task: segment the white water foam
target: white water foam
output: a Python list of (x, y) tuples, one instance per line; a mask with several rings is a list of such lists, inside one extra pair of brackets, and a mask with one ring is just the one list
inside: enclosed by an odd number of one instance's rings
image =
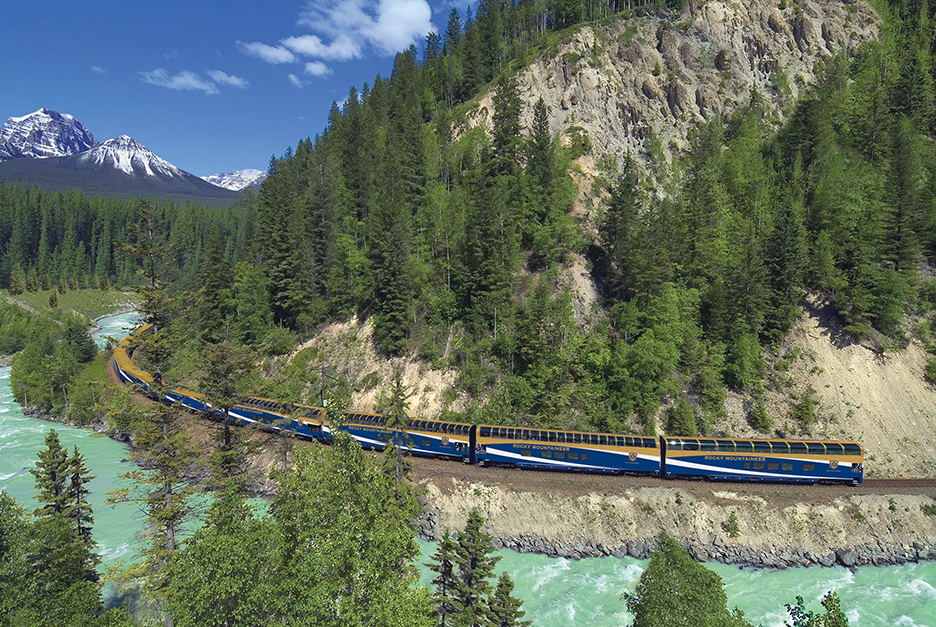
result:
[(535, 578), (535, 583), (532, 588), (534, 592), (539, 590), (542, 586), (547, 584), (554, 579), (561, 576), (565, 572), (570, 570), (569, 560), (565, 559), (560, 559), (543, 567), (536, 567), (530, 575)]

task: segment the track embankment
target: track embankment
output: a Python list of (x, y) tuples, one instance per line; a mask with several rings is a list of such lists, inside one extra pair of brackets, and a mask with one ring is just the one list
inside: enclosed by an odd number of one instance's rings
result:
[[(463, 529), (469, 511), (476, 506), (485, 518), (485, 529), (500, 547), (573, 559), (592, 556), (649, 557), (661, 532), (673, 536), (698, 559), (773, 568), (814, 565), (833, 566), (883, 565), (936, 559), (936, 479), (872, 479), (859, 486), (748, 484), (671, 481), (658, 478), (573, 474), (472, 466), (458, 462), (413, 458), (413, 481), (420, 486), (425, 510), (419, 522), (422, 537), (437, 540), (445, 530)], [(281, 457), (279, 439), (256, 433), (264, 446), (254, 465), (262, 478)], [(186, 423), (195, 442), (207, 443), (213, 424), (194, 415)], [(121, 383), (111, 364), (107, 370), (114, 382)], [(263, 491), (275, 491), (275, 486), (266, 481)], [(295, 446), (309, 445), (296, 439)]]

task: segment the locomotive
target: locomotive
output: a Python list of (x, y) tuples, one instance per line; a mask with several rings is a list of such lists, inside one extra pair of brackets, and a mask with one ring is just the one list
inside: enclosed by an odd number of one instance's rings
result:
[[(302, 438), (330, 443), (334, 428), (348, 432), (365, 449), (383, 450), (390, 442), (415, 456), (443, 458), (481, 466), (492, 465), (541, 470), (655, 476), (672, 479), (702, 479), (716, 481), (798, 483), (828, 483), (861, 484), (863, 477), (863, 448), (854, 441), (726, 438), (627, 435), (416, 419), (407, 421), (403, 427), (391, 427), (383, 414), (345, 411), (343, 423), (332, 425), (324, 408), (276, 401), (257, 397), (238, 397), (229, 412), (231, 417), (242, 425), (255, 425), (270, 431), (286, 430)], [(133, 338), (151, 329), (147, 324), (123, 339), (114, 350), (113, 363), (121, 378), (140, 387), (146, 393), (155, 397), (152, 375), (136, 366), (130, 357)], [(161, 401), (179, 404), (195, 412), (212, 413), (211, 406), (203, 393), (178, 387), (162, 393)]]

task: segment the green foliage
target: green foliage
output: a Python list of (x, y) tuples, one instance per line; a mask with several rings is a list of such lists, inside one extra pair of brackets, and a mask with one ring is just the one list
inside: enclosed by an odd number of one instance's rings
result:
[(795, 605), (785, 605), (793, 622), (785, 624), (789, 627), (847, 627), (848, 623), (847, 619), (841, 608), (840, 601), (835, 591), (829, 591), (820, 603), (826, 609), (826, 614), (816, 614), (806, 610), (803, 596), (797, 596)]
[(697, 436), (697, 431), (695, 417), (691, 407), (685, 398), (681, 397), (666, 410), (666, 429), (668, 434), (686, 436)]
[(415, 586), (416, 574), (409, 563), (419, 552), (414, 540), (417, 532), (415, 521), (419, 508), (414, 496), (398, 498), (393, 479), (381, 470), (378, 460), (368, 455), (344, 432), (338, 431), (333, 446), (326, 448), (318, 444), (295, 450), (295, 465), (284, 474), (276, 474), (281, 486), (269, 507), (282, 545), (272, 558), (278, 571), (277, 594), (271, 599), (277, 616), (288, 624), (329, 625), (377, 625), (396, 626), (432, 624), (428, 591)]
[(738, 538), (741, 534), (739, 524), (736, 513), (733, 509), (724, 525), (725, 530), (731, 538)]
[(235, 490), (229, 490), (213, 503), (206, 516), (204, 525), (190, 538), (186, 540), (173, 556), (169, 566), (171, 593), (168, 609), (178, 627), (206, 625), (267, 625), (274, 614), (276, 602), (277, 563), (269, 558), (281, 549), (275, 523), (269, 518), (257, 519), (251, 508)]
[(0, 492), (0, 625), (35, 625), (41, 627), (64, 625), (86, 626), (112, 624), (127, 624), (120, 612), (103, 613), (98, 577), (95, 567), (100, 561), (91, 538), (92, 517), (84, 486), (90, 479), (77, 447), (70, 459), (52, 429), (46, 439), (47, 448), (40, 452), (36, 468), (32, 470), (36, 478), (37, 496), (42, 506), (35, 511), (37, 518), (31, 522), (25, 509), (4, 492)]
[(727, 609), (727, 599), (721, 579), (717, 574), (694, 561), (687, 551), (680, 547), (672, 537), (663, 536), (642, 575), (633, 594), (625, 593), (628, 608), (634, 615), (634, 627), (701, 627), (705, 626), (722, 627), (733, 625), (744, 626), (748, 624), (737, 609), (733, 615)]
[(75, 314), (63, 312), (47, 319), (33, 314), (19, 320), (29, 320), (32, 328), (27, 331), (23, 329), (17, 330), (18, 322), (11, 331), (20, 341), (24, 340), (22, 332), (28, 333), (21, 351), (14, 356), (11, 369), (11, 385), (16, 399), (25, 405), (53, 411), (61, 415), (67, 415), (70, 408), (69, 396), (84, 363), (88, 362), (97, 354), (98, 350), (88, 331), (88, 322)]
[(9, 290), (12, 295), (18, 295), (26, 291), (26, 276), (23, 267), (18, 263), (13, 266), (9, 280)]
[(134, 482), (133, 488), (116, 490), (110, 494), (109, 502), (133, 502), (145, 512), (147, 524), (141, 561), (126, 566), (110, 574), (109, 578), (122, 590), (135, 590), (140, 586), (147, 597), (161, 608), (166, 608), (173, 598), (171, 573), (167, 567), (179, 546), (181, 527), (193, 514), (191, 503), (196, 454), (193, 444), (181, 424), (181, 407), (156, 403), (143, 407), (133, 407), (130, 426), (136, 446), (129, 458), (140, 467), (148, 469), (128, 472), (121, 476)]
[(815, 396), (815, 391), (810, 387), (797, 404), (793, 408), (792, 417), (799, 422), (803, 431), (807, 432), (813, 423), (817, 420), (818, 406)]
[(492, 555), (491, 537), (480, 529), (485, 521), (477, 509), (473, 508), (469, 513), (465, 528), (453, 536), (446, 530), (431, 561), (427, 566), (437, 574), (432, 582), (436, 589), (433, 596), (434, 612), (438, 625), (454, 625), (468, 627), (494, 626), (499, 627), (524, 627), (531, 624), (521, 620), (525, 613), (520, 608), (522, 603), (512, 596), (513, 582), (506, 572), (502, 572), (493, 589), (489, 580), (494, 576), (494, 567), (500, 558)]

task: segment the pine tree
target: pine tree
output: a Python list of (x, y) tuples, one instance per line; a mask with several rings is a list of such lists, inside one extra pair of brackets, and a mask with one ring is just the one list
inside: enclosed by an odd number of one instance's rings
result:
[(53, 514), (69, 514), (71, 509), (71, 501), (69, 497), (69, 483), (73, 469), (69, 462), (67, 450), (61, 445), (57, 432), (51, 428), (45, 438), (46, 448), (38, 453), (39, 460), (36, 464), (36, 468), (30, 469), (30, 473), (35, 477), (37, 494), (34, 496), (42, 505), (33, 512), (38, 516), (49, 516)]
[[(405, 436), (405, 430), (409, 423), (409, 418), (407, 414), (409, 404), (408, 399), (411, 393), (403, 382), (402, 372), (395, 368), (388, 406), (385, 415), (385, 426), (390, 429), (396, 430)], [(406, 461), (404, 456), (408, 454), (403, 447), (412, 443), (400, 441), (398, 442), (390, 442), (385, 453), (388, 460), (392, 460), (392, 472), (397, 490), (401, 489), (403, 483), (411, 469), (411, 464)]]
[[(155, 402), (140, 411), (142, 415), (135, 417), (133, 437), (139, 448), (131, 452), (130, 460), (149, 470), (124, 473), (122, 477), (133, 480), (133, 488), (116, 490), (109, 496), (109, 502), (135, 502), (146, 512), (148, 528), (145, 534), (146, 545), (141, 552), (143, 560), (126, 567), (113, 578), (119, 588), (135, 588), (142, 578), (144, 593), (165, 609), (172, 598), (172, 574), (167, 567), (179, 546), (179, 535), (183, 523), (194, 514), (190, 502), (194, 488), (191, 483), (196, 455), (193, 444), (181, 424), (181, 408)], [(167, 610), (164, 615), (164, 627), (173, 627), (173, 615)]]
[(433, 602), (435, 607), (434, 614), (438, 619), (438, 626), (443, 627), (454, 624), (454, 618), (458, 611), (455, 594), (458, 588), (457, 569), (456, 559), (458, 546), (457, 539), (446, 528), (436, 550), (431, 558), (432, 562), (425, 565), (431, 570), (435, 572), (437, 576), (430, 581), (434, 587)]
[(458, 568), (458, 578), (455, 596), (455, 604), (459, 611), (454, 624), (466, 627), (486, 627), (489, 614), (488, 597), (491, 591), (491, 584), (489, 580), (493, 575), (495, 565), (500, 558), (492, 555), (493, 549), (491, 543), (492, 537), (481, 530), (484, 520), (477, 508), (473, 508), (468, 516), (464, 530), (458, 534), (455, 558)]
[(31, 267), (26, 279), (25, 286), (27, 292), (34, 293), (39, 291), (39, 285), (38, 278), (35, 267)]
[(26, 276), (23, 267), (17, 262), (13, 267), (9, 279), (9, 290), (12, 295), (18, 295), (23, 293), (26, 289)]
[(633, 594), (624, 593), (628, 608), (634, 615), (634, 627), (745, 627), (750, 626), (738, 611), (731, 613), (727, 610), (727, 599), (721, 578), (717, 574), (698, 563), (671, 537), (663, 536), (657, 549), (653, 554)]
[(512, 596), (514, 582), (506, 571), (502, 571), (498, 579), (493, 595), (489, 601), (490, 613), (490, 624), (494, 627), (527, 627), (532, 624), (531, 621), (522, 621), (525, 612), (520, 609), (522, 602)]
[(224, 259), (219, 227), (215, 224), (209, 232), (204, 245), (196, 277), (197, 293), (197, 323), (205, 340), (209, 342), (216, 342), (227, 335), (225, 324), (228, 316), (232, 314), (236, 306), (232, 296), (233, 275), (230, 267)]
[(235, 420), (231, 413), (239, 381), (250, 374), (253, 369), (253, 364), (248, 352), (228, 338), (222, 342), (204, 345), (202, 364), (203, 368), (201, 380), (202, 389), (208, 390), (205, 397), (210, 407), (211, 419), (220, 420), (221, 426), (215, 437), (215, 446), (210, 455), (211, 477), (208, 482), (210, 489), (217, 494), (222, 493), (231, 488), (244, 493), (252, 486), (253, 478), (250, 474), (250, 456), (257, 452), (258, 444), (251, 436), (250, 430), (243, 428), (233, 428)]
[(69, 510), (66, 516), (73, 521), (76, 533), (90, 547), (95, 546), (91, 535), (94, 522), (93, 511), (87, 497), (90, 491), (85, 485), (96, 477), (90, 475), (85, 463), (85, 459), (75, 444), (72, 456), (68, 461), (68, 482), (66, 488), (66, 494), (69, 504)]

